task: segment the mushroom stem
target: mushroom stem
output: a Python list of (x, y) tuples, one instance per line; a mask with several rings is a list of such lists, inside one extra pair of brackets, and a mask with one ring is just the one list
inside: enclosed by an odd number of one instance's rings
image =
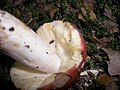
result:
[(43, 72), (50, 73), (58, 72), (60, 65), (61, 60), (60, 59), (56, 54), (51, 51), (43, 41), (33, 30), (28, 27), (23, 23), (19, 20), (7, 12), (0, 10), (0, 48), (4, 53), (13, 58), (19, 62), (28, 66), (32, 68)]

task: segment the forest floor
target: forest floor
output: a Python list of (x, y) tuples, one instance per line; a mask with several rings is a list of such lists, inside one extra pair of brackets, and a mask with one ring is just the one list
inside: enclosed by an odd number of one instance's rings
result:
[[(87, 56), (86, 61), (84, 67), (81, 72), (83, 73), (81, 73), (76, 81), (68, 90), (120, 90), (120, 72), (116, 71), (120, 68), (120, 64), (119, 66), (116, 62), (118, 61), (120, 54), (120, 3), (116, 0), (0, 0), (0, 9), (8, 11), (10, 13), (21, 20), (35, 31), (41, 25), (47, 22), (50, 22), (54, 20), (61, 20), (68, 21), (76, 25), (80, 30), (86, 42), (87, 48)], [(0, 52), (0, 90), (4, 90), (2, 88), (5, 90), (17, 90), (11, 81), (9, 74), (9, 71), (14, 61), (9, 57)], [(113, 62), (113, 65), (111, 65), (107, 62)], [(116, 65), (118, 65), (118, 67), (113, 67)]]

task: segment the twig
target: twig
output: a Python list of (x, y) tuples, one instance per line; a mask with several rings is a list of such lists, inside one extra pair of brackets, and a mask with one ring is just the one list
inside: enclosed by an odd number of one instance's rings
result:
[(96, 41), (104, 46), (106, 46), (102, 41), (95, 36), (93, 34), (93, 37)]

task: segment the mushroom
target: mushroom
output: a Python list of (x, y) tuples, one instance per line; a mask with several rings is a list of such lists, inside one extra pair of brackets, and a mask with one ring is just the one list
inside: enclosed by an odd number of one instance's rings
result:
[[(58, 72), (57, 71), (59, 70), (61, 59), (56, 55), (58, 54), (53, 53), (47, 45), (43, 42), (42, 38), (41, 38), (32, 30), (16, 18), (8, 13), (4, 11), (0, 10), (0, 49), (4, 51), (4, 53), (10, 56), (19, 62), (28, 66), (34, 69), (48, 73)], [(45, 67), (46, 66), (48, 67)], [(54, 68), (55, 67), (57, 68)]]
[[(35, 32), (37, 33), (34, 32), (24, 24), (21, 22), (16, 18), (8, 13), (4, 11), (0, 11), (0, 49), (2, 49), (4, 53), (14, 58), (16, 61), (10, 71), (10, 75), (12, 80), (15, 85), (15, 86), (21, 90), (51, 90), (55, 89), (60, 90), (66, 90), (75, 80), (84, 64), (84, 61), (86, 57), (86, 48), (85, 43), (82, 36), (79, 31), (80, 31), (77, 27), (69, 22), (65, 22), (60, 20), (57, 20), (52, 22), (46, 23), (39, 27), (39, 29)], [(10, 24), (6, 23), (10, 22)], [(5, 13), (4, 15), (2, 14)]]

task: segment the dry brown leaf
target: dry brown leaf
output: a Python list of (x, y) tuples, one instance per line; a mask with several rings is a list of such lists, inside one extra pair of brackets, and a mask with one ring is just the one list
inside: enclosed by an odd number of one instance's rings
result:
[(85, 16), (90, 16), (90, 19), (95, 20), (96, 18), (97, 20), (96, 15), (93, 11), (93, 7), (94, 9), (92, 0), (83, 0), (84, 5), (86, 5), (86, 6), (90, 11), (89, 15), (87, 15), (87, 13), (86, 9), (82, 7), (80, 8), (82, 13), (83, 14), (78, 14), (78, 18), (82, 20), (84, 20), (84, 16), (87, 17)]
[(83, 16), (87, 16), (87, 10), (86, 12), (85, 8), (81, 7), (80, 9), (81, 9)]
[(14, 6), (18, 5), (24, 2), (26, 0), (14, 0)]
[(83, 0), (84, 4), (91, 10), (93, 10), (93, 4), (92, 0)]
[(111, 82), (113, 81), (113, 77), (109, 77), (108, 75), (104, 74), (100, 75), (99, 74), (97, 81), (102, 84), (106, 85)]
[(70, 75), (69, 77), (66, 73), (58, 73), (55, 78), (55, 79), (53, 83), (54, 87), (60, 88), (66, 84), (66, 82), (70, 79)]
[(109, 30), (113, 27), (118, 27), (118, 24), (114, 21), (108, 20), (104, 20), (103, 24), (105, 28), (107, 28)]
[[(79, 14), (78, 17), (79, 19), (84, 20), (84, 15), (85, 17), (88, 16), (87, 13), (88, 12), (84, 9), (86, 8), (81, 7), (82, 14)], [(91, 11), (90, 9), (89, 17), (90, 15), (90, 19), (94, 20), (97, 19), (95, 14), (92, 9)]]
[(108, 67), (108, 71), (111, 76), (116, 75), (120, 75), (120, 52), (116, 51), (115, 51), (111, 49), (102, 48), (108, 55), (108, 56), (110, 60), (111, 61), (107, 61)]
[(90, 14), (89, 12), (90, 18), (90, 19), (94, 20), (97, 19), (95, 13), (91, 10)]
[(49, 11), (51, 12), (49, 14), (52, 19), (57, 11), (57, 8), (55, 8)]
[(92, 37), (99, 43), (104, 46), (106, 45), (99, 39), (95, 36), (93, 35)]
[(108, 37), (104, 37), (99, 40), (102, 41), (104, 43), (108, 43), (112, 41), (113, 39), (114, 38), (110, 36)]
[(112, 12), (111, 9), (110, 9), (106, 7), (104, 10), (104, 13), (103, 14), (112, 20), (113, 20)]
[(119, 31), (118, 27), (114, 26), (110, 28), (112, 29), (108, 30), (112, 33), (119, 32)]
[(78, 17), (79, 19), (84, 21), (84, 17), (80, 14), (78, 14)]
[(105, 20), (103, 23), (104, 26), (107, 30), (112, 31), (118, 32), (118, 27), (117, 29), (118, 25), (117, 22), (116, 24), (115, 18), (112, 14), (112, 13), (111, 9), (106, 6), (104, 10), (104, 13), (103, 14), (111, 20)]
[(120, 86), (117, 86), (115, 82), (110, 82), (112, 83), (107, 84), (105, 88), (107, 89), (105, 90), (120, 90), (119, 87)]

